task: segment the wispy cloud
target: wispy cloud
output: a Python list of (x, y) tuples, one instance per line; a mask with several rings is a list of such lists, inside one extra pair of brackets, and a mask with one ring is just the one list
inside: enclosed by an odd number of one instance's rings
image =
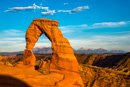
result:
[(90, 6), (80, 6), (82, 7), (78, 7), (71, 10), (59, 10), (56, 12), (68, 12), (70, 14), (74, 14), (78, 12), (83, 11), (90, 8), (88, 7)]
[(25, 37), (23, 36), (25, 36), (25, 32), (21, 31), (22, 30), (12, 29), (7, 29), (0, 32), (1, 37), (0, 35), (0, 51), (4, 51), (2, 50), (7, 51), (20, 51), (22, 48), (22, 50), (25, 49), (25, 45), (26, 45), (25, 41)]
[(44, 46), (47, 47), (51, 47), (51, 43), (49, 42), (45, 42), (43, 43), (36, 43), (35, 47), (40, 47)]
[(5, 38), (1, 38), (0, 40), (3, 41), (25, 41), (25, 38), (23, 37), (7, 37)]
[(83, 7), (78, 7), (71, 10), (59, 10), (57, 11), (53, 10), (49, 10), (46, 12), (40, 12), (44, 15), (52, 15), (56, 13), (63, 12), (63, 13), (66, 12), (70, 14), (74, 14), (78, 12), (83, 11), (90, 8), (88, 7), (90, 6), (81, 6)]
[(72, 10), (71, 10), (70, 14), (73, 14), (78, 12), (83, 11), (90, 8), (88, 7), (90, 6), (84, 6), (82, 7), (78, 7)]
[(75, 30), (76, 32), (76, 30), (89, 29), (96, 29), (107, 28), (111, 28), (122, 27), (130, 24), (130, 22), (128, 21), (122, 21), (118, 22), (105, 22), (99, 23), (95, 23), (91, 25), (84, 24), (80, 25), (73, 25), (63, 26), (59, 26), (60, 29), (68, 31), (69, 30), (73, 30), (71, 31)]
[(46, 16), (49, 15), (53, 15), (55, 12), (56, 14), (55, 10), (50, 11), (49, 9), (48, 12), (42, 12), (41, 11), (42, 15)]
[[(118, 41), (116, 42), (120, 41), (123, 42), (124, 41), (128, 41), (130, 37), (130, 35), (126, 34), (127, 35), (115, 36), (111, 36), (107, 35), (109, 36), (99, 35), (93, 36), (93, 38), (95, 38), (99, 40), (106, 40), (104, 41), (109, 42)], [(129, 40), (129, 42), (130, 42), (130, 41)]]
[(127, 24), (129, 24), (129, 22), (127, 21), (121, 21), (119, 22), (108, 22), (96, 23), (90, 26), (92, 28), (101, 28), (114, 27), (118, 27), (123, 26)]
[(41, 9), (48, 10), (48, 7), (37, 6), (34, 2), (33, 6), (22, 7), (18, 7), (8, 8), (8, 10), (3, 11), (6, 12), (17, 12), (21, 11), (34, 10), (35, 12), (35, 9)]
[(62, 30), (64, 29), (61, 30), (63, 34), (73, 32), (72, 30)]
[(72, 11), (70, 10), (59, 10), (56, 12), (66, 12), (70, 13)]
[(20, 43), (22, 41), (0, 41), (0, 44), (13, 44)]
[(0, 34), (3, 35), (10, 36), (8, 35), (13, 36), (17, 36), (24, 35), (26, 34), (22, 31), (14, 29), (8, 29), (10, 30), (5, 30)]
[[(90, 8), (88, 7), (90, 6), (83, 6), (75, 8), (71, 10), (57, 10), (59, 11), (54, 10), (50, 10), (49, 7), (47, 7), (39, 6), (34, 3), (33, 6), (21, 7), (16, 7), (8, 8), (8, 10), (3, 11), (6, 12), (18, 12), (23, 11), (34, 10), (35, 13), (35, 10), (40, 9), (46, 10), (45, 11), (40, 13), (44, 16), (51, 15), (52, 15), (56, 13), (63, 12), (68, 12), (70, 14), (74, 14), (78, 12), (83, 11)], [(64, 3), (64, 5), (67, 5), (69, 3)]]
[(24, 37), (22, 38), (17, 37), (19, 38), (16, 37), (9, 37), (11, 36), (4, 38), (0, 38), (0, 50), (3, 50), (7, 52), (8, 51), (20, 51), (25, 49), (25, 45), (26, 45)]
[(70, 3), (64, 3), (64, 5), (68, 5)]
[(115, 36), (111, 36), (107, 35), (109, 36), (101, 35), (103, 36), (96, 35), (95, 36), (91, 36), (93, 37), (89, 39), (71, 39), (69, 40), (72, 46), (72, 47), (77, 49), (81, 47), (81, 46), (85, 48), (95, 48), (93, 49), (98, 48), (102, 48), (102, 47), (109, 50), (116, 49), (125, 50), (126, 51), (130, 51), (130, 45), (129, 47), (130, 42), (129, 37), (130, 39), (130, 35)]
[(88, 25), (87, 24), (83, 24), (81, 25), (73, 25), (63, 26), (59, 26), (60, 29), (84, 29), (88, 27)]
[(121, 34), (130, 34), (130, 31), (124, 31), (120, 32), (116, 32), (116, 33)]
[[(26, 43), (22, 43), (18, 42), (19, 43), (11, 43), (7, 44), (5, 43), (4, 45), (0, 44), (0, 51), (9, 52), (23, 51), (24, 51)], [(2, 46), (1, 47), (1, 45), (2, 45)]]

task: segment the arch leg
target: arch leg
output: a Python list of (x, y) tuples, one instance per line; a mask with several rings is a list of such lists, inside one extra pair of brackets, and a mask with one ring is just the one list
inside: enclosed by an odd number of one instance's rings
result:
[(32, 51), (32, 49), (35, 45), (42, 33), (42, 32), (35, 24), (31, 24), (28, 29), (26, 33), (26, 50), (25, 48), (22, 62), (20, 62), (14, 66), (23, 67), (30, 68), (31, 69), (35, 69), (35, 65), (36, 59)]

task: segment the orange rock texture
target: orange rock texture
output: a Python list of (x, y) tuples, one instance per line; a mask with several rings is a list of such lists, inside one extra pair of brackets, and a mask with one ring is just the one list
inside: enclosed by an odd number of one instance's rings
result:
[(77, 61), (75, 56), (74, 55), (72, 48), (68, 40), (65, 38), (64, 37), (62, 33), (58, 27), (59, 24), (58, 21), (51, 20), (47, 19), (35, 19), (31, 24), (28, 29), (26, 33), (26, 48), (24, 52), (23, 61), (23, 65), (27, 66), (29, 68), (34, 69), (35, 63), (36, 58), (35, 57), (32, 51), (32, 49), (35, 45), (39, 38), (42, 34), (45, 34), (48, 39), (52, 42), (52, 50), (53, 50), (51, 63), (50, 64), (50, 73), (59, 73), (64, 75), (64, 79), (57, 83), (56, 84), (57, 87), (84, 87), (83, 84), (82, 80), (79, 74), (79, 65)]
[(58, 82), (62, 80), (64, 75), (56, 73), (52, 73), (45, 75), (44, 75), (39, 72), (35, 70), (32, 70), (27, 68), (21, 67), (22, 68), (8, 66), (4, 65), (0, 65), (0, 87), (57, 87), (59, 86), (55, 86), (56, 82)]

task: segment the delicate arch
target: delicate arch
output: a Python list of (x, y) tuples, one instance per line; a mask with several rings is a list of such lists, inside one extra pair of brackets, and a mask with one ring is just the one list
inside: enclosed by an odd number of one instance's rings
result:
[(32, 51), (32, 49), (35, 45), (39, 38), (42, 34), (45, 34), (51, 42), (52, 44), (52, 51), (53, 49), (52, 57), (50, 65), (50, 72), (53, 72), (63, 74), (64, 76), (63, 80), (59, 82), (56, 82), (56, 87), (84, 87), (82, 80), (79, 73), (79, 66), (77, 61), (75, 57), (71, 46), (69, 42), (63, 35), (59, 28), (57, 27), (58, 25), (58, 21), (51, 20), (47, 19), (35, 19), (31, 24), (28, 29), (26, 33), (26, 49), (24, 50), (23, 61), (17, 64), (16, 66), (19, 67), (22, 63), (22, 67), (31, 68), (29, 69), (34, 69), (36, 59)]
[[(26, 48), (24, 53), (24, 57), (23, 58), (24, 64), (29, 65), (35, 65), (35, 60), (34, 56), (32, 52), (32, 48), (34, 47), (39, 38), (42, 34), (45, 34), (52, 43), (52, 48), (53, 52), (52, 59), (50, 67), (50, 70), (56, 69), (61, 70), (67, 70), (74, 71), (78, 72), (79, 70), (79, 66), (77, 61), (75, 57), (71, 46), (70, 45), (69, 41), (65, 38), (64, 37), (62, 33), (58, 27), (57, 28), (58, 24), (58, 21), (51, 20), (47, 19), (35, 19), (31, 24), (28, 29), (26, 33)], [(32, 53), (30, 58), (28, 57), (30, 56), (26, 56), (26, 52), (30, 53), (29, 52), (29, 50), (31, 54)], [(33, 60), (34, 62), (31, 61)], [(33, 57), (34, 59), (32, 59)], [(30, 61), (27, 61), (28, 60)]]

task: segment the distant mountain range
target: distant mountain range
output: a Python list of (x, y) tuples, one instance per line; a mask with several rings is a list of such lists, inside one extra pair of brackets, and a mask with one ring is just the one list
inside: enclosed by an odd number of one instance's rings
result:
[(35, 47), (34, 49), (33, 47), (33, 52), (36, 54), (51, 54), (52, 52), (52, 51), (51, 47)]
[[(73, 51), (76, 53), (87, 54), (114, 54), (127, 53), (126, 51), (120, 50), (110, 50), (110, 51), (102, 48), (96, 49), (80, 48), (77, 50), (76, 51), (73, 47)], [(52, 51), (51, 47), (35, 47), (37, 48), (33, 48), (33, 52), (37, 54), (51, 54), (52, 52)]]
[[(84, 47), (80, 48), (77, 50), (73, 49), (73, 50), (75, 53), (88, 54), (118, 54), (127, 53), (127, 51), (119, 50), (108, 50), (101, 48), (97, 49), (93, 49), (83, 48)], [(37, 47), (33, 48), (34, 55), (35, 54), (51, 54), (52, 52), (52, 51), (51, 47)], [(5, 54), (6, 56), (10, 55), (23, 54), (23, 51), (18, 51), (20, 52), (0, 52), (0, 55), (4, 56)]]
[(119, 50), (107, 50), (102, 48), (94, 49), (82, 48), (77, 49), (79, 50), (74, 50), (73, 48), (74, 52), (75, 52), (83, 54), (116, 54), (127, 53), (127, 51)]

